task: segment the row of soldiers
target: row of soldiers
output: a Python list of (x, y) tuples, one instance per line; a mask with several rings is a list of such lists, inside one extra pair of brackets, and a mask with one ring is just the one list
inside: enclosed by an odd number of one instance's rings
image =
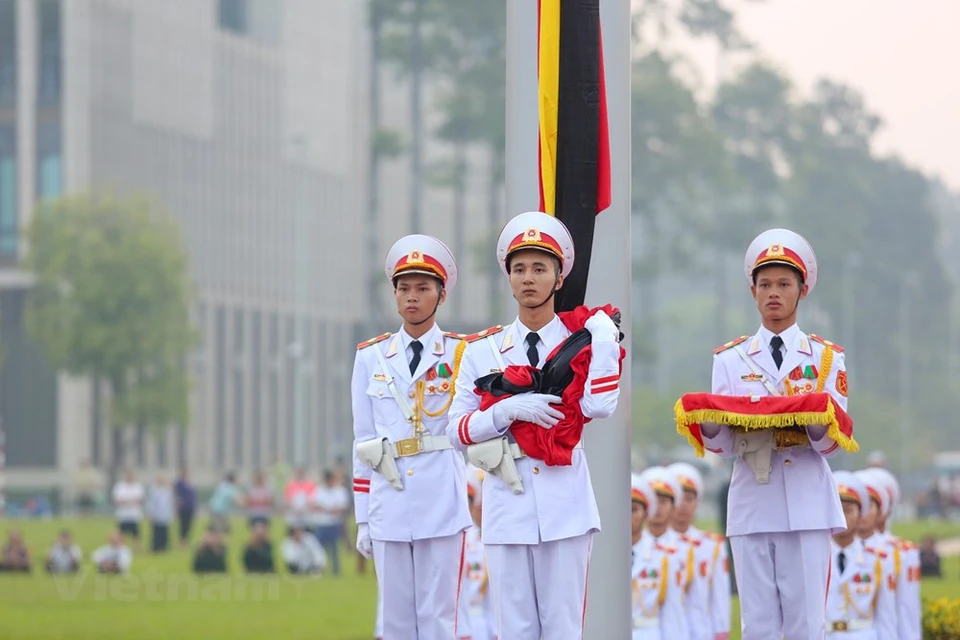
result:
[[(692, 525), (703, 486), (702, 478), (694, 466), (677, 462), (669, 467), (652, 467), (632, 477), (632, 603), (634, 640), (726, 640), (730, 632), (729, 565), (725, 541), (721, 536), (699, 530)], [(838, 471), (833, 473), (846, 520), (846, 528), (833, 535), (826, 603), (827, 637), (842, 640), (919, 640), (922, 636), (921, 623), (919, 550), (916, 545), (893, 535), (886, 526), (899, 497), (899, 485), (895, 477), (884, 469), (873, 468), (856, 472)], [(805, 570), (798, 560), (795, 572)]]

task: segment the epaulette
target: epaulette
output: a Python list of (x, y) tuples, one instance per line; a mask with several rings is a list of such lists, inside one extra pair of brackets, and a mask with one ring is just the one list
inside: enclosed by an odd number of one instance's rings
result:
[(864, 549), (867, 552), (873, 554), (877, 556), (881, 559), (886, 559), (888, 554), (885, 551), (871, 547), (865, 546)]
[(687, 543), (695, 547), (701, 547), (702, 541), (697, 539), (693, 539), (685, 534), (681, 534), (680, 538), (683, 542)]
[(831, 348), (835, 351), (840, 353), (844, 352), (844, 349), (838, 345), (815, 334), (808, 334), (810, 339), (823, 345)]
[(704, 532), (706, 536), (707, 536), (713, 541), (721, 543), (725, 542), (724, 536), (711, 532)]
[(744, 342), (750, 338), (750, 336), (742, 336), (732, 341), (728, 342), (720, 347), (719, 347), (714, 350), (714, 354), (718, 354), (722, 352), (738, 345)]
[(493, 335), (503, 330), (503, 325), (497, 325), (472, 334), (466, 335), (460, 338), (469, 343), (491, 335)]
[(382, 341), (386, 339), (392, 335), (389, 331), (385, 333), (364, 342), (359, 343), (357, 346), (357, 351)]
[(451, 332), (443, 332), (444, 337), (453, 339), (462, 340), (468, 337), (467, 334), (463, 334)]

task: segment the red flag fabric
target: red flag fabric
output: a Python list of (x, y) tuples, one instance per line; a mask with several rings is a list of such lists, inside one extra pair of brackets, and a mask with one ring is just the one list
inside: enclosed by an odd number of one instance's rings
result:
[(675, 416), (678, 433), (685, 437), (701, 458), (704, 454), (704, 445), (700, 425), (704, 422), (727, 425), (744, 430), (761, 429), (790, 429), (812, 425), (827, 425), (827, 435), (846, 451), (855, 453), (859, 448), (853, 437), (853, 420), (834, 399), (830, 394), (821, 392), (790, 396), (730, 396), (707, 393), (689, 393), (682, 396), (675, 405)]
[[(548, 430), (532, 423), (519, 421), (513, 423), (510, 430), (517, 443), (528, 456), (539, 459), (549, 466), (571, 465), (573, 449), (581, 439), (584, 424), (591, 421), (583, 416), (580, 403), (589, 373), (591, 350), (589, 345), (580, 350), (571, 361), (570, 365), (574, 378), (561, 395), (562, 400), (559, 407), (564, 416), (557, 425)], [(610, 305), (590, 309), (582, 305), (568, 312), (557, 313), (559, 318), (571, 333), (582, 330), (587, 319), (601, 309), (611, 317), (619, 311)], [(535, 368), (528, 365), (508, 365), (502, 375), (511, 383), (520, 387), (531, 386), (533, 381), (531, 373)], [(508, 395), (498, 396), (476, 389), (476, 393), (480, 396), (480, 410), (485, 410)], [(620, 372), (626, 351), (620, 346)], [(548, 360), (560, 349), (562, 343), (548, 355)]]

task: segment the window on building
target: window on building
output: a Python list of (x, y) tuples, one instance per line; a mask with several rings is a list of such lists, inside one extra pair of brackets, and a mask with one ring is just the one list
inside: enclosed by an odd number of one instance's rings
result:
[(12, 125), (0, 125), (0, 255), (16, 256), (18, 244), (18, 213), (16, 128)]
[(37, 93), (38, 101), (41, 106), (55, 106), (60, 105), (62, 68), (61, 5), (61, 0), (41, 0), (38, 7), (39, 51), (39, 68)]
[(41, 199), (50, 199), (58, 197), (62, 191), (62, 145), (61, 126), (59, 120), (59, 114), (55, 114), (56, 119), (47, 120), (43, 119), (38, 123), (37, 130), (37, 196)]
[(249, 5), (249, 0), (218, 0), (218, 21), (221, 28), (241, 34), (246, 34), (248, 29)]
[(0, 0), (0, 107), (7, 106), (16, 106), (17, 72), (17, 61), (16, 57), (17, 49), (16, 26), (16, 0)]
[(267, 46), (276, 46), (280, 40), (282, 8), (282, 0), (218, 0), (218, 23), (221, 29), (243, 36)]

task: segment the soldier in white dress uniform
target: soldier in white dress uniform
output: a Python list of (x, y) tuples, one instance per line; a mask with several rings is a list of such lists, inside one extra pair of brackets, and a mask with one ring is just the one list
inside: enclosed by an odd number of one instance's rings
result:
[(921, 577), (919, 550), (916, 544), (893, 535), (887, 525), (900, 496), (900, 488), (897, 480), (887, 469), (873, 467), (861, 473), (870, 478), (885, 489), (887, 500), (877, 520), (876, 529), (878, 536), (890, 544), (894, 568), (894, 576), (889, 585), (894, 592), (897, 620), (897, 640), (922, 640), (922, 622)]
[(890, 595), (883, 600), (883, 606), (888, 610), (881, 613), (883, 619), (892, 621), (889, 629), (877, 627), (878, 640), (896, 640), (897, 615), (896, 589), (899, 579), (900, 568), (899, 551), (885, 536), (877, 532), (877, 522), (888, 507), (890, 499), (885, 486), (877, 475), (867, 470), (855, 472), (855, 477), (863, 484), (867, 500), (862, 508), (857, 533), (867, 552), (880, 558), (883, 570), (882, 588)]
[(875, 550), (866, 548), (858, 533), (861, 516), (870, 509), (870, 492), (855, 474), (845, 471), (836, 471), (834, 476), (848, 528), (833, 536), (831, 576), (829, 583), (826, 612), (828, 638), (839, 640), (886, 640), (895, 638), (896, 620), (890, 602), (892, 595), (885, 587), (883, 555)]
[[(519, 306), (518, 317), (507, 327), (494, 327), (467, 338), (468, 345), (462, 359), (446, 434), (457, 448), (466, 450), (471, 461), (488, 472), (483, 483), (483, 538), (498, 635), (502, 640), (577, 639), (582, 637), (591, 536), (601, 528), (586, 458), (580, 444), (572, 451), (572, 464), (549, 466), (521, 450), (508, 431), (515, 421), (529, 422), (549, 430), (564, 416), (552, 403), (560, 403), (561, 397), (527, 392), (507, 397), (481, 411), (474, 380), (513, 365), (542, 366), (550, 352), (572, 334), (554, 312), (553, 297), (574, 264), (574, 246), (569, 232), (557, 218), (540, 212), (527, 212), (510, 220), (499, 235), (497, 256)], [(619, 395), (620, 351), (615, 323), (600, 311), (589, 318), (585, 327), (591, 334), (591, 362), (580, 405), (585, 418), (606, 418), (615, 411)]]
[[(770, 640), (784, 635), (791, 640), (822, 640), (825, 632), (824, 599), (827, 587), (832, 533), (845, 530), (845, 522), (836, 488), (825, 457), (835, 454), (840, 447), (823, 425), (806, 426), (805, 433), (791, 433), (793, 440), (779, 440), (783, 434), (764, 430), (736, 433), (728, 425), (702, 424), (704, 448), (725, 457), (737, 457), (729, 490), (727, 529), (741, 603), (742, 640)], [(813, 291), (817, 281), (817, 261), (811, 246), (800, 236), (783, 228), (764, 232), (751, 243), (745, 258), (745, 273), (763, 322), (757, 333), (728, 343), (715, 351), (712, 380), (712, 393), (731, 396), (765, 396), (827, 391), (841, 408), (847, 409), (847, 382), (842, 349), (827, 340), (803, 333), (795, 322), (800, 301)]]
[(695, 570), (686, 608), (691, 640), (728, 640), (730, 631), (731, 604), (728, 561), (725, 539), (721, 536), (700, 530), (693, 525), (700, 497), (703, 491), (703, 481), (700, 472), (691, 464), (679, 462), (668, 466), (668, 470), (673, 473), (682, 490), (682, 498), (673, 513), (672, 526), (679, 536), (681, 542), (693, 545), (695, 552)]
[(686, 574), (683, 555), (677, 547), (659, 542), (644, 528), (649, 517), (657, 517), (659, 499), (649, 480), (649, 475), (633, 474), (631, 480), (632, 515), (631, 522), (633, 547), (631, 557), (633, 630), (632, 640), (664, 640), (688, 638), (687, 618), (684, 609), (684, 595), (683, 579)]
[(453, 255), (439, 240), (422, 234), (403, 237), (387, 252), (386, 275), (393, 284), (397, 306), (404, 323), (396, 334), (385, 334), (359, 345), (352, 378), (352, 403), (354, 422), (354, 472), (355, 512), (358, 525), (357, 549), (367, 557), (373, 556), (382, 599), (383, 635), (388, 640), (455, 638), (456, 612), (464, 545), (464, 532), (471, 524), (466, 493), (464, 456), (452, 448), (445, 434), (456, 366), (455, 355), (460, 341), (455, 335), (442, 332), (435, 322), (435, 313), (457, 281), (457, 267)]
[(468, 494), (471, 514), (474, 524), (466, 533), (463, 585), (461, 590), (459, 610), (462, 621), (458, 625), (458, 631), (461, 640), (495, 640), (495, 623), (489, 595), (489, 578), (486, 564), (484, 548), (481, 538), (482, 508), (482, 484), (485, 473), (469, 464), (467, 468)]

